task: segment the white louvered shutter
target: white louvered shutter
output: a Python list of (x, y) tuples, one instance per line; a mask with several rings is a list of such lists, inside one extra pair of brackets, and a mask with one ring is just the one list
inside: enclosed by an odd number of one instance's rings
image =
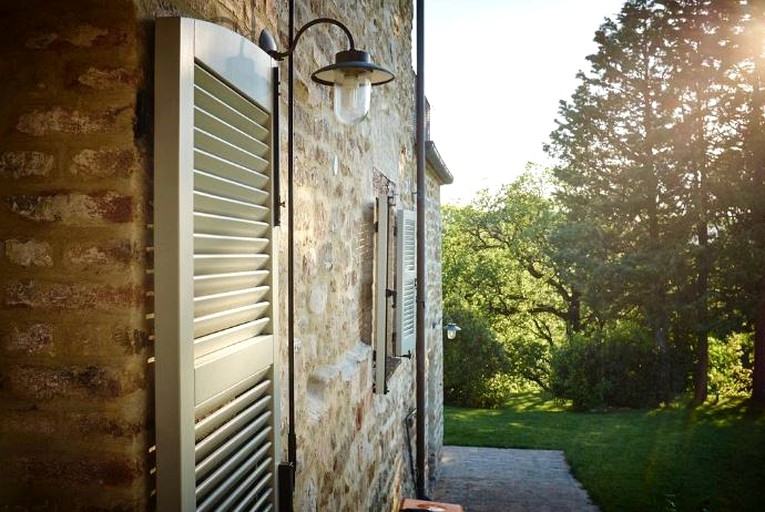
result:
[(157, 20), (155, 139), (155, 304), (157, 503), (158, 510), (272, 510), (275, 506), (276, 403), (274, 336), (276, 331), (275, 296), (272, 156), (273, 66), (271, 59), (252, 43), (227, 29), (191, 19), (167, 18)]
[(416, 214), (413, 210), (399, 210), (397, 217), (397, 252), (396, 275), (396, 351), (398, 355), (414, 354), (416, 331)]

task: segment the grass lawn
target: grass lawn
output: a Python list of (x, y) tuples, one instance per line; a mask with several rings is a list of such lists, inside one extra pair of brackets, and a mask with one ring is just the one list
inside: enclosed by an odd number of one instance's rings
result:
[(498, 411), (446, 407), (444, 443), (452, 445), (563, 450), (576, 478), (582, 483), (595, 503), (605, 512), (640, 511), (765, 511), (765, 413), (752, 411), (743, 400), (729, 401), (692, 410), (678, 407), (648, 410), (587, 413), (569, 412), (564, 405), (533, 394), (518, 396)]

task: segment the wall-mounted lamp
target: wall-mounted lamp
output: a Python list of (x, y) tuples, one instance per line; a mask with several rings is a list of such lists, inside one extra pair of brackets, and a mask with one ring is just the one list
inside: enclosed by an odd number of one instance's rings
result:
[(331, 18), (318, 18), (305, 24), (296, 34), (288, 50), (281, 52), (277, 51), (274, 39), (266, 30), (262, 32), (260, 38), (260, 46), (276, 60), (282, 60), (286, 57), (291, 56), (300, 37), (308, 28), (321, 23), (332, 24), (342, 28), (348, 39), (350, 49), (336, 53), (334, 64), (326, 66), (314, 72), (311, 76), (315, 83), (334, 87), (334, 112), (339, 121), (345, 124), (357, 124), (367, 116), (371, 101), (371, 87), (388, 83), (394, 79), (394, 73), (374, 63), (369, 53), (355, 48), (355, 42), (348, 28), (340, 22)]
[(259, 46), (278, 62), (288, 58), (287, 133), (287, 208), (288, 212), (287, 237), (288, 297), (287, 312), (288, 421), (287, 446), (288, 460), (279, 464), (278, 483), (279, 511), (292, 511), (297, 463), (297, 443), (295, 409), (295, 351), (294, 246), (294, 193), (294, 64), (293, 53), (302, 34), (312, 26), (323, 23), (335, 25), (342, 29), (348, 39), (349, 49), (336, 54), (334, 64), (322, 68), (312, 73), (312, 78), (317, 84), (334, 86), (334, 112), (339, 121), (345, 124), (355, 124), (363, 120), (369, 113), (372, 86), (386, 84), (394, 79), (393, 73), (373, 63), (368, 52), (356, 49), (354, 40), (348, 28), (340, 22), (331, 18), (317, 18), (307, 23), (295, 33), (294, 26), (295, 13), (294, 0), (289, 1), (289, 27), (288, 32), (290, 40), (287, 51), (278, 51), (273, 36), (266, 30), (262, 31), (259, 38)]
[(449, 323), (443, 328), (446, 332), (448, 340), (449, 339), (455, 339), (457, 332), (461, 330), (459, 326), (454, 323)]

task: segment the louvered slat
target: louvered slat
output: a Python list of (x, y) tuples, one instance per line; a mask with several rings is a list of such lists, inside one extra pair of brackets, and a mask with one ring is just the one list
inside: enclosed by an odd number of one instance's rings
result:
[(262, 187), (266, 185), (269, 177), (264, 174), (268, 168), (265, 159), (261, 165), (251, 168), (244, 167), (211, 154), (198, 150), (194, 153), (195, 159), (195, 169), (238, 182), (251, 183), (258, 187)]
[(257, 253), (263, 252), (268, 249), (269, 240), (265, 238), (228, 236), (204, 234), (196, 234), (194, 237), (194, 251), (198, 254), (214, 254), (215, 252), (228, 254)]
[(241, 219), (266, 222), (267, 223), (270, 217), (270, 210), (265, 206), (243, 202), (197, 191), (195, 192), (194, 207), (197, 212), (226, 217), (236, 217)]
[(200, 129), (195, 129), (194, 134), (194, 144), (196, 149), (247, 168), (254, 168), (263, 164), (263, 159), (252, 153), (214, 135), (206, 132)]
[(257, 205), (261, 205), (266, 204), (269, 196), (266, 192), (258, 188), (236, 181), (204, 172), (200, 171), (195, 171), (195, 190), (209, 195)]
[(229, 289), (236, 288), (236, 289), (259, 286), (266, 282), (270, 273), (266, 270), (261, 270), (257, 271), (250, 271), (200, 275), (194, 277), (194, 296), (206, 295), (223, 292)]
[(197, 297), (194, 300), (194, 311), (195, 317), (201, 317), (216, 314), (228, 310), (255, 304), (265, 297), (270, 289), (269, 287), (260, 287), (256, 288), (235, 289), (217, 294)]
[[(263, 475), (258, 482), (259, 473), (264, 465), (261, 465), (239, 484), (237, 488), (231, 491), (219, 505), (220, 509), (230, 509), (235, 511), (242, 510), (249, 510), (267, 511), (272, 509), (266, 502), (271, 496), (270, 488), (267, 487), (271, 480), (271, 474)], [(256, 499), (257, 503), (253, 504)]]
[(403, 333), (408, 334), (412, 332), (415, 328), (416, 314), (415, 316), (416, 308), (416, 288), (412, 282), (405, 284), (403, 291), (403, 305), (404, 311), (403, 316), (402, 329)]
[(197, 490), (197, 496), (203, 500), (212, 492), (216, 497), (224, 494), (241, 478), (243, 473), (257, 466), (258, 460), (266, 455), (271, 447), (270, 442), (266, 441), (271, 433), (269, 428), (249, 440), (237, 451), (223, 461), (221, 465), (204, 480), (198, 481)]
[[(203, 67), (197, 65), (195, 68), (195, 85), (197, 89), (206, 92), (213, 97), (213, 101), (217, 106), (209, 109), (218, 112), (234, 111), (243, 115), (246, 120), (250, 122), (255, 122), (263, 127), (268, 125), (269, 115), (259, 107), (225, 84)], [(195, 102), (196, 106), (205, 106), (205, 101), (195, 96)], [(264, 139), (268, 137), (268, 130), (264, 128), (263, 132), (258, 135), (259, 138)]]
[(212, 333), (223, 331), (225, 329), (238, 326), (247, 322), (251, 322), (259, 319), (265, 314), (267, 314), (270, 307), (270, 302), (262, 302), (254, 304), (249, 304), (221, 311), (194, 319), (194, 330), (195, 338), (203, 337)]
[[(204, 401), (197, 403), (195, 407), (195, 416), (197, 423), (202, 422), (208, 417), (218, 413), (225, 414), (229, 414), (229, 409), (234, 406), (236, 399), (253, 388), (260, 387), (264, 381), (270, 383), (269, 368), (266, 368), (256, 373), (248, 376), (233, 385), (226, 388)], [(235, 410), (231, 413), (235, 414)]]
[[(234, 510), (236, 512), (247, 510), (259, 510), (265, 512), (269, 512), (275, 508), (268, 501), (271, 497), (272, 492), (268, 486), (271, 482), (272, 478), (271, 475), (265, 475), (245, 498), (245, 500), (238, 504)], [(260, 499), (253, 505), (251, 505), (252, 500), (258, 497), (260, 495)]]
[(245, 410), (246, 410), (254, 404), (261, 404), (270, 399), (272, 381), (267, 379), (248, 389), (243, 393), (230, 401), (224, 406), (207, 415), (196, 423), (195, 428), (195, 437), (197, 441), (205, 438)]
[(259, 140), (253, 137), (249, 134), (231, 125), (207, 111), (198, 107), (195, 110), (194, 119), (195, 127), (207, 133), (214, 133), (217, 137), (225, 140), (230, 144), (237, 147), (242, 150), (261, 157), (267, 155), (268, 151), (268, 146)]
[(200, 337), (195, 340), (195, 345), (194, 352), (196, 357), (201, 357), (227, 346), (258, 336), (265, 330), (270, 327), (271, 318), (265, 317), (253, 321), (244, 323), (231, 328), (220, 331), (214, 332), (208, 335)]
[(270, 231), (270, 227), (266, 222), (251, 221), (243, 219), (202, 213), (194, 213), (195, 232), (200, 233), (215, 234), (227, 236), (254, 236), (258, 237), (266, 235)]
[[(208, 510), (232, 510), (237, 511), (242, 510), (264, 512), (271, 511), (273, 507), (269, 500), (272, 496), (271, 486), (273, 479), (271, 472), (267, 471), (273, 462), (272, 458), (265, 458), (261, 464), (253, 468), (254, 464), (249, 464), (243, 469), (250, 470), (249, 475), (239, 481), (233, 480), (230, 485), (217, 487), (201, 504), (198, 509), (201, 512)], [(244, 472), (239, 471), (235, 476), (240, 476)], [(259, 500), (253, 505), (252, 503), (255, 499)], [(266, 453), (262, 449), (259, 453)]]
[(214, 255), (199, 255), (194, 257), (195, 274), (201, 276), (205, 275), (242, 272), (254, 271), (259, 270), (266, 266), (269, 260), (269, 256), (262, 254), (216, 254)]
[[(243, 445), (253, 438), (263, 434), (264, 430), (270, 428), (268, 424), (271, 414), (256, 414), (260, 411), (253, 410), (252, 414), (245, 414), (241, 417), (236, 418), (220, 430), (209, 436), (202, 442), (197, 444), (198, 462), (196, 468), (196, 475), (198, 480), (202, 480), (216, 468), (229, 459), (232, 455), (240, 450)], [(219, 439), (229, 435), (226, 441), (216, 445)]]

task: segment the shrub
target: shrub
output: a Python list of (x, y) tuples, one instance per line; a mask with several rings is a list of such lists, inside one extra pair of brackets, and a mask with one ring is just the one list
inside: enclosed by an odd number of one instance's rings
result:
[(588, 410), (606, 407), (647, 407), (659, 404), (659, 354), (648, 331), (630, 322), (620, 322), (616, 326), (596, 333), (591, 336), (573, 335), (566, 344), (553, 351), (551, 389), (556, 397), (571, 400), (574, 408), (578, 410)]
[(746, 395), (750, 392), (752, 384), (752, 374), (750, 364), (753, 351), (753, 333), (736, 333), (729, 335), (724, 341), (716, 338), (709, 338), (709, 389), (712, 394), (725, 396), (741, 396)]
[(478, 408), (497, 408), (506, 401), (510, 393), (511, 381), (507, 376), (506, 369), (508, 365), (507, 354), (502, 344), (496, 338), (485, 321), (464, 310), (449, 310), (445, 316), (460, 326), (461, 330), (454, 340), (444, 339), (444, 403), (451, 405)]

